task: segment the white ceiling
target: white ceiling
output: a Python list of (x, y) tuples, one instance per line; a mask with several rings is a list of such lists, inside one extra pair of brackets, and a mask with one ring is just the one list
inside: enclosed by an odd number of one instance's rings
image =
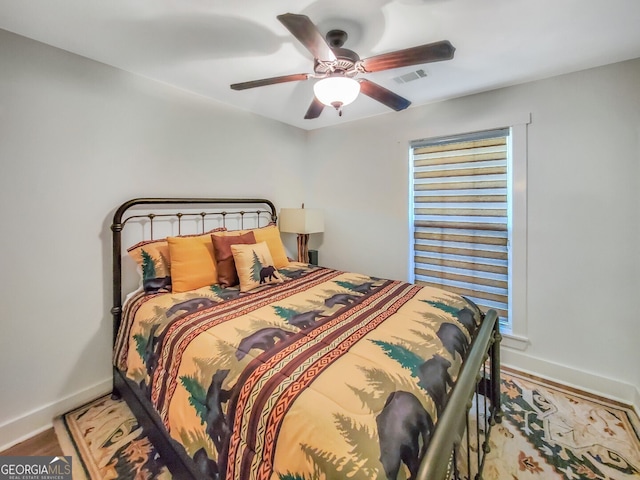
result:
[[(446, 39), (456, 47), (454, 60), (362, 75), (410, 100), (414, 106), (620, 61), (640, 57), (640, 0), (256, 0), (0, 0), (0, 28), (55, 46), (68, 51), (305, 129), (313, 129), (392, 111), (362, 94), (339, 118), (334, 110), (326, 107), (319, 119), (302, 119), (312, 99), (313, 79), (232, 92), (229, 84), (275, 76), (313, 71), (312, 57), (275, 17), (288, 12), (308, 15), (322, 32), (341, 27), (350, 35), (345, 47), (357, 52), (362, 58)], [(392, 78), (422, 68), (428, 77), (400, 85)]]

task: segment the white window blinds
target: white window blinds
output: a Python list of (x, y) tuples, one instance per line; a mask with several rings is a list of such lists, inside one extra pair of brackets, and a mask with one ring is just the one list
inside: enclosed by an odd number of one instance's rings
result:
[(509, 301), (508, 218), (508, 196), (507, 179), (509, 130), (505, 129), (458, 137), (412, 144), (414, 199), (414, 279), (416, 284), (435, 286), (466, 296), (485, 309), (492, 308), (497, 310), (502, 322), (507, 321)]

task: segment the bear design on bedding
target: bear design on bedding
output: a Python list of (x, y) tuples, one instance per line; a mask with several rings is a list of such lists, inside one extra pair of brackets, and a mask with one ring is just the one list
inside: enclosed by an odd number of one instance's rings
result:
[[(271, 304), (267, 304), (229, 322), (220, 323), (209, 329), (208, 350), (213, 346), (214, 355), (203, 355), (198, 336), (189, 346), (191, 362), (180, 362), (190, 366), (174, 373), (175, 382), (171, 399), (165, 394), (151, 393), (159, 380), (155, 370), (177, 322), (189, 315), (223, 309), (225, 299), (240, 302), (249, 294), (220, 296), (212, 287), (206, 292), (214, 294), (211, 304), (202, 301), (194, 311), (184, 307), (189, 300), (175, 298), (169, 317), (155, 308), (139, 326), (147, 331), (145, 348), (127, 371), (138, 381), (161, 413), (170, 433), (210, 478), (265, 478), (276, 479), (347, 478), (414, 478), (460, 365), (482, 316), (479, 310), (470, 300), (443, 292), (360, 275), (337, 272), (322, 281), (306, 280), (307, 274), (319, 271), (318, 267), (293, 271), (289, 279), (306, 285)], [(353, 311), (365, 310), (379, 298), (388, 302), (389, 310), (396, 308), (405, 316), (409, 310), (413, 318), (402, 330), (383, 320), (376, 330), (359, 324)], [(280, 360), (294, 350), (316, 350), (305, 354), (308, 362), (330, 362), (321, 374), (307, 381), (298, 359), (284, 365)], [(364, 331), (357, 342), (349, 343), (355, 333), (318, 338), (342, 322), (344, 316)], [(281, 435), (271, 448), (257, 432), (276, 427)], [(248, 396), (242, 392), (262, 382), (277, 385), (269, 395), (254, 388)], [(309, 417), (303, 406), (311, 404), (315, 423), (301, 427), (299, 419)], [(279, 406), (273, 410), (264, 406), (268, 397)], [(177, 411), (188, 420), (179, 423), (172, 420)], [(282, 401), (288, 394), (296, 397), (289, 402)], [(403, 290), (392, 295), (385, 291), (394, 289)], [(287, 414), (279, 417), (282, 405)], [(285, 289), (281, 283), (272, 290)]]

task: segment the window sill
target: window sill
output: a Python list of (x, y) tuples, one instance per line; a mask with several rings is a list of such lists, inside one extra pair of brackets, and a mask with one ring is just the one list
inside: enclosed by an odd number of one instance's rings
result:
[(526, 337), (515, 335), (508, 331), (501, 329), (502, 340), (501, 343), (502, 346), (522, 351), (526, 350), (529, 344), (529, 339)]

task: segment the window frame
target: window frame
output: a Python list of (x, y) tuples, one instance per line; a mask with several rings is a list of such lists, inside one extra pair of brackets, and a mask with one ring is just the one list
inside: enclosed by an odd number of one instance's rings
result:
[(504, 345), (520, 350), (525, 350), (529, 343), (527, 336), (528, 327), (527, 312), (527, 194), (527, 166), (528, 126), (531, 122), (531, 115), (527, 113), (500, 120), (482, 122), (465, 131), (452, 131), (434, 132), (428, 137), (410, 142), (408, 155), (409, 167), (409, 201), (408, 205), (409, 249), (409, 280), (413, 283), (415, 279), (414, 244), (414, 168), (412, 154), (414, 145), (442, 137), (460, 137), (478, 132), (509, 128), (508, 145), (509, 153), (507, 171), (508, 180), (507, 194), (510, 201), (507, 206), (509, 264), (509, 303), (508, 307), (509, 323), (500, 325)]

